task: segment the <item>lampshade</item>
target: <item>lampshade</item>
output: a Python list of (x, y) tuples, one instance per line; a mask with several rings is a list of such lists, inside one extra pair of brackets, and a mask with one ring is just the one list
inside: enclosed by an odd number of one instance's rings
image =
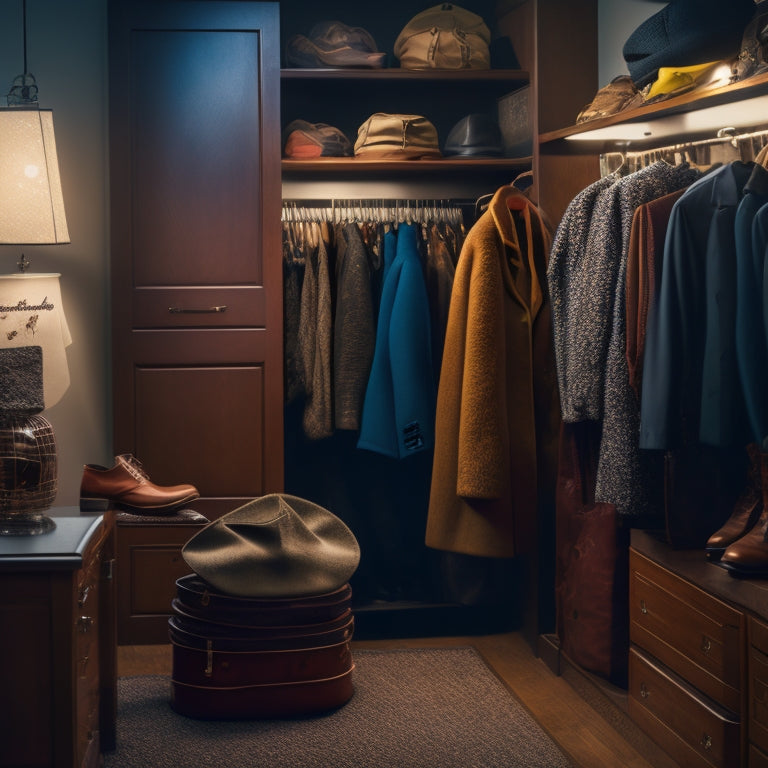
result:
[(63, 308), (58, 273), (41, 273), (26, 272), (0, 275), (0, 348), (19, 347), (35, 345), (42, 347), (43, 367), (43, 390), (45, 407), (50, 408), (59, 401), (69, 386), (70, 380), (66, 355), (66, 348), (72, 341)]
[(61, 186), (51, 110), (21, 107), (0, 108), (0, 244), (53, 244), (70, 242)]

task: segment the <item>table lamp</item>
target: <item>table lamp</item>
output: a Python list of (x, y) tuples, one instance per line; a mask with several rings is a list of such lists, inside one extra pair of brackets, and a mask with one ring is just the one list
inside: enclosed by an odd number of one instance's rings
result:
[[(18, 273), (0, 275), (0, 535), (33, 535), (53, 530), (55, 523), (46, 513), (55, 499), (57, 488), (57, 463), (55, 438), (52, 425), (40, 412), (58, 402), (70, 384), (65, 348), (72, 342), (63, 309), (58, 273), (32, 273), (27, 271), (29, 264), (22, 252)], [(38, 108), (38, 90), (34, 76), (27, 71), (26, 40), (26, 1), (24, 5), (24, 74), (16, 77), (7, 96), (7, 107), (0, 109), (0, 244), (22, 245), (68, 243), (69, 239), (57, 157), (52, 112)]]

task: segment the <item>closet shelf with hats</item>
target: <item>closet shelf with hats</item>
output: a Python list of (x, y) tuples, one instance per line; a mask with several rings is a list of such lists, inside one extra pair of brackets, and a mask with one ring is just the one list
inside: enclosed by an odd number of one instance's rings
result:
[(641, 104), (611, 115), (540, 134), (538, 140), (541, 145), (566, 139), (573, 151), (594, 151), (594, 141), (631, 144), (648, 144), (652, 142), (688, 139), (695, 135), (711, 133), (719, 128), (734, 127), (740, 130), (765, 125), (768, 121), (768, 73), (762, 73), (738, 82), (709, 89), (692, 91), (648, 104)]

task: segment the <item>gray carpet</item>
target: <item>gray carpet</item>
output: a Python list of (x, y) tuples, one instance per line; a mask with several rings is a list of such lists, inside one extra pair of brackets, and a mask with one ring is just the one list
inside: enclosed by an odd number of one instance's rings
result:
[(473, 648), (383, 650), (357, 650), (353, 652), (355, 694), (344, 707), (327, 715), (299, 720), (215, 721), (191, 719), (174, 713), (169, 706), (170, 682), (164, 675), (121, 678), (118, 684), (118, 709), (117, 750), (105, 756), (105, 768), (322, 768), (569, 768), (572, 764)]

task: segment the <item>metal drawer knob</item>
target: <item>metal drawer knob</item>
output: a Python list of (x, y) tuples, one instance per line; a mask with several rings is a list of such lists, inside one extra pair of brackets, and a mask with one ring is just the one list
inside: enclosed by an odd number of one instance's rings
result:
[(650, 694), (650, 692), (645, 684), (646, 683), (641, 683), (640, 686), (640, 696), (645, 699), (646, 697), (647, 699)]
[(78, 626), (81, 632), (84, 633), (88, 631), (94, 622), (93, 617), (87, 616), (80, 616), (77, 621)]
[(712, 740), (710, 736), (706, 734), (703, 734), (700, 742), (702, 747), (706, 750), (710, 750), (712, 746)]
[(647, 614), (648, 612), (646, 604), (644, 600), (640, 600), (640, 610), (642, 614)]
[(707, 653), (711, 650), (711, 640), (707, 636), (703, 636), (702, 639), (701, 648), (702, 652)]

